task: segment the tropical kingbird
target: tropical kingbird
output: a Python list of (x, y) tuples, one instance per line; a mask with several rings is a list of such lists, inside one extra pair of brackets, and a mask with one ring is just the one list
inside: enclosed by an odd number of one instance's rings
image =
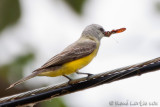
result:
[(81, 73), (77, 71), (82, 68), (91, 62), (91, 61), (96, 55), (98, 51), (100, 45), (100, 41), (102, 37), (110, 37), (111, 34), (123, 32), (125, 29), (125, 28), (109, 31), (105, 31), (102, 26), (96, 24), (92, 24), (88, 26), (87, 26), (82, 33), (80, 38), (74, 43), (70, 45), (66, 48), (60, 53), (51, 58), (51, 59), (42, 66), (34, 71), (33, 70), (32, 74), (18, 81), (11, 85), (10, 86), (8, 89), (13, 87), (27, 80), (36, 76), (48, 76), (50, 77), (63, 76), (69, 79), (70, 81), (70, 79), (67, 75), (75, 72), (79, 74), (88, 74), (88, 76), (91, 74), (87, 73)]

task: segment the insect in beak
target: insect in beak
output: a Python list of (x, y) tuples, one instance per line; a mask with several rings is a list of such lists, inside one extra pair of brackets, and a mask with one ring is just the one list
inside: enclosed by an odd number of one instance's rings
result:
[(121, 28), (119, 29), (118, 29), (110, 31), (106, 31), (105, 34), (106, 37), (110, 37), (112, 34), (124, 32), (126, 29), (127, 28)]

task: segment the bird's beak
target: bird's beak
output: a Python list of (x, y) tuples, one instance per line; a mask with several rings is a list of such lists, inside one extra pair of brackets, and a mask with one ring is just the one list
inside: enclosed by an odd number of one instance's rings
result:
[(110, 31), (105, 31), (105, 35), (106, 37), (110, 37), (112, 34), (124, 32), (126, 29), (127, 28), (121, 28), (119, 29), (118, 29)]

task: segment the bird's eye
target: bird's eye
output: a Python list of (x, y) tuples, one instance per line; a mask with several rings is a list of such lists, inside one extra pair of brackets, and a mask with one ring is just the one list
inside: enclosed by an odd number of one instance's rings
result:
[(104, 32), (104, 29), (102, 28), (98, 29), (102, 32)]

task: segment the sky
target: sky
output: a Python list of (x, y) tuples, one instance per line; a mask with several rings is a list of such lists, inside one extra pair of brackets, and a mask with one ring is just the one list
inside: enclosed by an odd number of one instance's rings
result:
[[(99, 0), (101, 1), (93, 0), (89, 0), (85, 5), (83, 11), (83, 16), (79, 16), (67, 5), (64, 2), (56, 0), (21, 0), (20, 3), (21, 3), (22, 15), (20, 21), (15, 25), (10, 27), (4, 31), (3, 31), (1, 35), (5, 35), (0, 40), (1, 44), (0, 48), (6, 47), (6, 51), (1, 53), (0, 57), (2, 59), (1, 63), (6, 63), (13, 57), (18, 53), (25, 53), (26, 51), (21, 44), (23, 44), (27, 47), (31, 47), (36, 53), (36, 59), (33, 65), (28, 65), (25, 70), (24, 75), (25, 76), (29, 75), (33, 70), (41, 66), (49, 59), (61, 51), (70, 44), (77, 40), (80, 37), (83, 30), (87, 25), (94, 24), (98, 24), (104, 27), (105, 30), (110, 30), (124, 27), (128, 30), (122, 33), (114, 35), (108, 38), (103, 38), (101, 41), (101, 45), (97, 56), (89, 65), (79, 71), (83, 72), (87, 72), (95, 74), (98, 73), (133, 64), (149, 60), (154, 58), (159, 57), (160, 49), (160, 12), (159, 15), (156, 11), (155, 4), (160, 0)], [(129, 102), (133, 103), (142, 101), (143, 102), (158, 102), (160, 107), (160, 91), (159, 93), (160, 88), (157, 81), (160, 81), (160, 75), (159, 71), (142, 75), (123, 80), (93, 88), (67, 95), (63, 96), (66, 102), (70, 107), (86, 107), (90, 106), (95, 107), (112, 107), (115, 105), (110, 105), (110, 102), (117, 102), (115, 101), (124, 102)], [(33, 79), (26, 82), (25, 84), (34, 86), (35, 85), (41, 86), (41, 84), (48, 84), (46, 85), (56, 84), (59, 80), (66, 81), (66, 79), (60, 77), (53, 78), (41, 77), (37, 77)]]

